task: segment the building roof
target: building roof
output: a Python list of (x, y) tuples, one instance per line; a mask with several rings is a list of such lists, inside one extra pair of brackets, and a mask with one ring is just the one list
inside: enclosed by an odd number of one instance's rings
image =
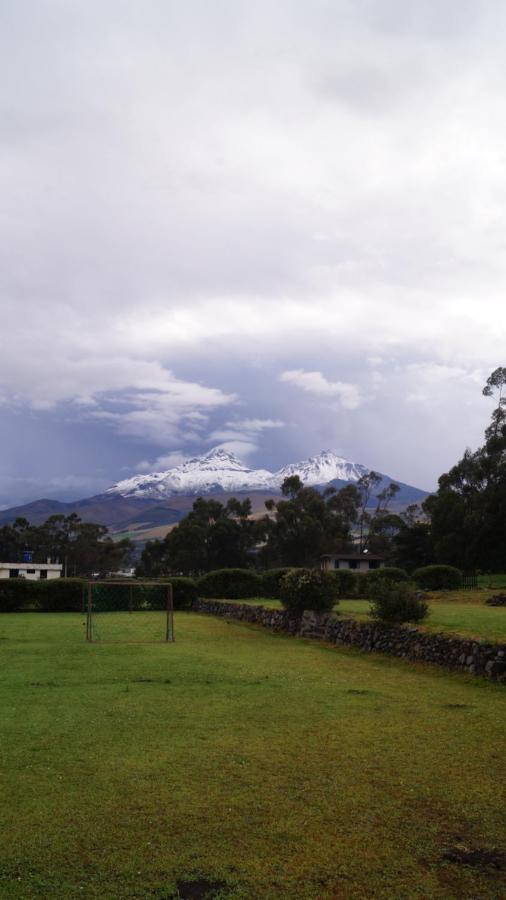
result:
[(0, 561), (0, 568), (25, 569), (55, 570), (63, 568), (63, 565), (59, 563), (47, 563), (25, 562), (10, 562)]

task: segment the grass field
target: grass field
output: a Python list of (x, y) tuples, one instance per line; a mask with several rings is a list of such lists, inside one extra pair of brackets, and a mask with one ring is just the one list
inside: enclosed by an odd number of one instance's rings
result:
[[(422, 630), (452, 633), (488, 641), (506, 642), (506, 607), (490, 607), (485, 605), (482, 597), (479, 602), (474, 602), (469, 598), (448, 599), (448, 594), (442, 596), (432, 595), (429, 599), (429, 618), (417, 626)], [(368, 610), (370, 605), (368, 601), (354, 600), (342, 600), (338, 608), (343, 616), (350, 615), (361, 620), (370, 620)]]
[(481, 679), (278, 635), (256, 628), (189, 613), (177, 613), (175, 645), (86, 645), (81, 617), (74, 614), (5, 614), (0, 617), (1, 676), (0, 898), (172, 898), (191, 895), (178, 882), (201, 878), (223, 888), (216, 896), (236, 898), (482, 898), (504, 897), (506, 871), (480, 862), (472, 867), (444, 858), (457, 847), (504, 852), (504, 813), (506, 691)]
[(488, 589), (488, 588), (497, 589), (506, 588), (506, 573), (492, 574), (482, 575), (478, 576), (478, 583), (480, 587)]
[[(446, 591), (427, 595), (430, 614), (425, 622), (417, 626), (424, 630), (438, 632), (445, 632), (492, 642), (506, 642), (506, 607), (490, 607), (485, 604), (486, 598), (492, 595), (493, 591)], [(370, 605), (368, 600), (342, 599), (337, 607), (338, 612), (344, 617), (351, 617), (361, 621), (370, 621), (369, 611)], [(282, 608), (279, 601), (260, 598), (255, 598), (241, 602), (260, 604), (272, 608)]]

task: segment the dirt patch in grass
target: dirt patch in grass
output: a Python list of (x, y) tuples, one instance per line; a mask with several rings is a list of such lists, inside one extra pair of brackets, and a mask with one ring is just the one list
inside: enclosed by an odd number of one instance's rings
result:
[(442, 859), (459, 865), (482, 869), (491, 868), (501, 870), (506, 869), (506, 853), (496, 848), (486, 848), (470, 847), (464, 844), (456, 844), (445, 852)]
[(212, 880), (201, 877), (196, 879), (179, 880), (176, 884), (179, 900), (213, 900), (218, 897), (222, 898), (226, 897), (229, 892), (225, 882)]

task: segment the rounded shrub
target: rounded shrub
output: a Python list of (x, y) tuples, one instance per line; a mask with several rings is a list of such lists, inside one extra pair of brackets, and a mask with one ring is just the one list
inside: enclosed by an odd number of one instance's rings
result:
[(271, 599), (279, 599), (281, 595), (281, 584), (282, 580), (286, 574), (294, 569), (291, 567), (280, 567), (264, 571), (261, 575), (262, 583), (262, 596)]
[(462, 572), (458, 568), (447, 565), (431, 565), (414, 570), (413, 577), (418, 585), (422, 588), (428, 590), (455, 590), (461, 587), (462, 583)]
[(408, 582), (396, 582), (385, 580), (377, 580), (371, 590), (371, 600), (370, 615), (377, 620), (389, 624), (399, 624), (407, 622), (420, 622), (428, 616), (428, 604), (417, 593), (414, 585)]
[(306, 610), (312, 610), (320, 612), (330, 611), (338, 601), (338, 588), (336, 580), (331, 573), (321, 570), (299, 568), (288, 572), (283, 578), (281, 584), (281, 601), (284, 607), (291, 613), (295, 615), (300, 615)]
[(262, 577), (254, 571), (246, 569), (232, 568), (212, 571), (199, 578), (197, 582), (197, 591), (199, 595), (206, 598), (225, 599), (245, 599), (262, 595)]

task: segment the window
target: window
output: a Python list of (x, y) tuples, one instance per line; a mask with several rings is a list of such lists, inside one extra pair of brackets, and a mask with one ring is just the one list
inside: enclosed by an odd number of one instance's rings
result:
[(47, 570), (41, 570), (40, 573), (40, 579), (47, 579)]
[(36, 574), (36, 570), (34, 569), (27, 569), (26, 572), (27, 576), (29, 574), (31, 575)]
[(350, 559), (348, 562), (350, 570), (351, 569), (357, 569), (358, 567), (358, 561), (355, 559)]
[(369, 569), (379, 569), (380, 565), (379, 560), (369, 560)]
[(341, 562), (337, 559), (335, 559), (334, 562), (334, 567), (335, 569), (339, 569), (339, 562)]
[(19, 569), (10, 569), (9, 572), (9, 577), (11, 578), (15, 578), (19, 577)]

